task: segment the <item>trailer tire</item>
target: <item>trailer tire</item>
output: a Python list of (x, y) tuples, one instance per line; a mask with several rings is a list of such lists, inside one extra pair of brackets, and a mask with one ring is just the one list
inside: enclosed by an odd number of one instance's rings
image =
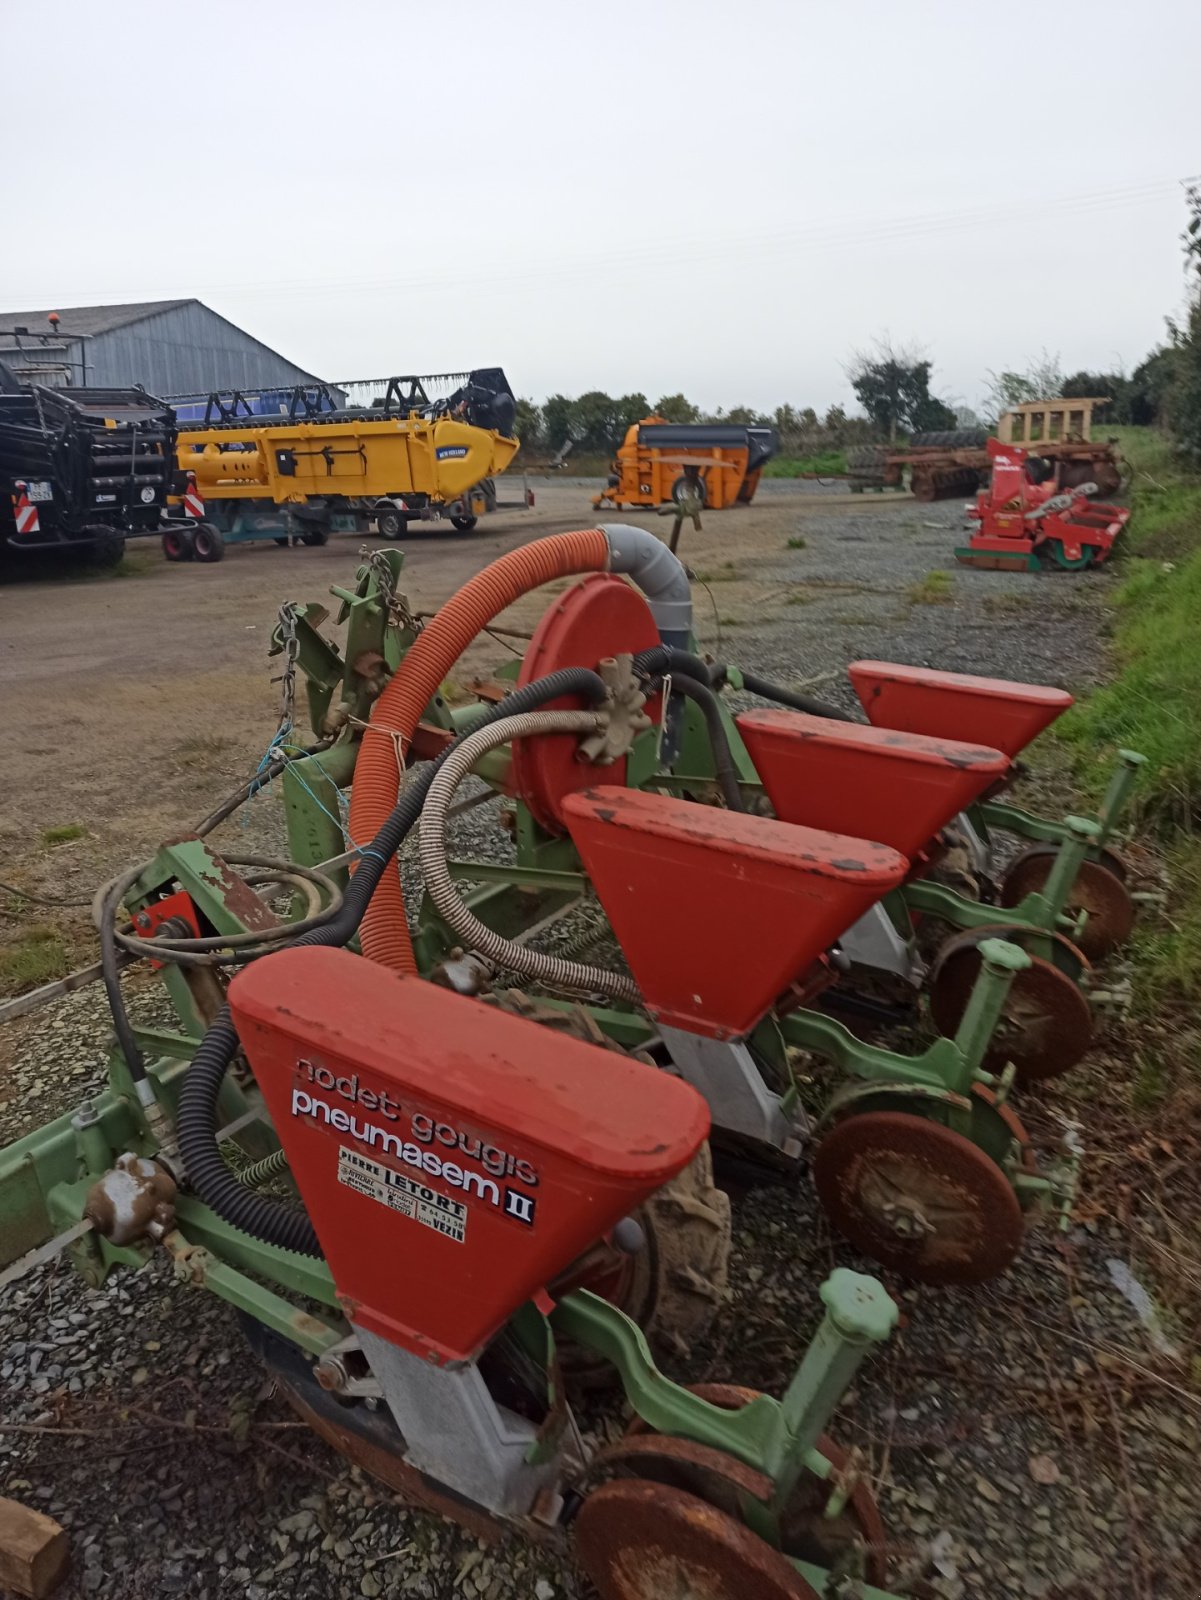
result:
[(108, 570), (116, 567), (125, 554), (126, 542), (124, 534), (111, 529), (98, 530), (87, 550), (87, 560), (89, 565), (102, 569)]
[(699, 497), (702, 508), (707, 506), (707, 485), (702, 477), (697, 484), (690, 484), (688, 480), (683, 474), (674, 481), (671, 491), (671, 498), (674, 503), (679, 504), (685, 496), (690, 494), (690, 490), (699, 490)]
[(194, 537), (190, 528), (178, 526), (168, 528), (163, 532), (161, 540), (163, 553), (167, 562), (189, 562), (195, 559)]
[(909, 440), (910, 448), (932, 448), (955, 449), (982, 448), (986, 445), (988, 434), (985, 428), (967, 428), (954, 430), (939, 430), (914, 433)]
[(382, 538), (390, 540), (396, 540), (407, 536), (408, 518), (395, 510), (386, 510), (377, 513), (375, 518), (377, 535)]
[(451, 524), (458, 532), (470, 532), (477, 526), (478, 518), (473, 515), (456, 515), (449, 518)]
[(326, 528), (315, 528), (300, 535), (302, 544), (309, 547), (322, 547), (328, 542), (329, 534)]
[(200, 522), (194, 530), (193, 537), (195, 559), (200, 562), (211, 564), (222, 560), (225, 553), (225, 542), (221, 533), (212, 523)]

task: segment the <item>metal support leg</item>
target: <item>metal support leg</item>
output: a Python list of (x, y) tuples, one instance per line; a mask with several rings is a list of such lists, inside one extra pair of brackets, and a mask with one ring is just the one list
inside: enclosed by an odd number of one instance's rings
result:
[(1031, 957), (1017, 946), (998, 939), (986, 939), (979, 946), (982, 963), (954, 1040), (962, 1062), (961, 1084), (947, 1086), (966, 1092), (979, 1069), (998, 1023), (1011, 986), (1017, 974), (1031, 966)]
[(1084, 861), (1091, 850), (1098, 846), (1101, 836), (1101, 826), (1097, 822), (1075, 816), (1065, 818), (1067, 836), (1055, 854), (1052, 865), (1040, 894), (1052, 913), (1052, 919), (1048, 926), (1053, 927), (1063, 910)]
[(1111, 779), (1098, 811), (1099, 834), (1096, 843), (1103, 844), (1108, 840), (1139, 776), (1140, 769), (1145, 765), (1146, 757), (1136, 752), (1124, 748), (1118, 751), (1118, 765)]
[(680, 1075), (707, 1100), (715, 1126), (771, 1145), (791, 1157), (800, 1157), (802, 1139), (808, 1130), (804, 1117), (786, 1109), (781, 1098), (768, 1087), (746, 1043), (740, 1040), (717, 1040), (664, 1024), (659, 1030), (672, 1060)]
[(783, 1397), (779, 1413), (779, 1425), (765, 1452), (764, 1468), (774, 1481), (773, 1509), (783, 1509), (806, 1466), (806, 1460), (872, 1346), (887, 1339), (900, 1316), (897, 1305), (876, 1279), (839, 1267), (821, 1286), (820, 1294), (826, 1310), (822, 1321)]

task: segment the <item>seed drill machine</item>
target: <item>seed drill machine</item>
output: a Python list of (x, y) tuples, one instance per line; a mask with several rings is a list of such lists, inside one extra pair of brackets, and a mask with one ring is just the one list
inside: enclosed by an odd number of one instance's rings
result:
[[(878, 1279), (841, 1267), (821, 1286), (822, 1322), (781, 1397), (726, 1384), (683, 1387), (666, 1374), (720, 1312), (731, 1245), (730, 1201), (715, 1180), (812, 1182), (833, 1225), (892, 1279), (970, 1285), (1012, 1263), (1031, 1212), (1069, 1205), (1079, 1147), (1036, 1155), (1012, 1104), (1025, 1085), (1078, 1062), (1108, 992), (1092, 967), (1128, 933), (1134, 906), (1113, 840), (1139, 757), (1124, 753), (1097, 815), (1048, 820), (1013, 803), (1018, 754), (1070, 701), (1060, 690), (864, 661), (850, 667), (863, 721), (696, 653), (687, 573), (665, 546), (643, 529), (612, 525), (544, 538), (493, 561), (421, 626), (400, 589), (401, 551), (372, 551), (339, 599), (340, 643), (322, 604), (287, 604), (275, 633), (286, 696), (281, 730), (251, 785), (98, 892), (95, 909), (116, 1038), (106, 1091), (0, 1153), (0, 1234), (11, 1274), (63, 1247), (89, 1283), (166, 1250), (180, 1280), (230, 1301), (284, 1393), (318, 1433), (405, 1496), (487, 1537), (503, 1529), (568, 1541), (603, 1599), (886, 1600), (889, 1546), (862, 1462), (831, 1438), (831, 1417), (858, 1364), (890, 1333), (897, 1307)], [(478, 704), (450, 707), (440, 686), (471, 641), (522, 594), (564, 577), (520, 659), (478, 686)], [(283, 786), (289, 859), (220, 852), (215, 827), (268, 778)], [(141, 1027), (126, 1008), (120, 970), (133, 959), (157, 964), (178, 1014), (173, 1029)], [(572, 1422), (580, 1390), (609, 1382), (632, 1416), (618, 1442), (597, 1449)], [(499, 806), (488, 847), (456, 854), (449, 839), (458, 815)], [(901, 1049), (889, 1027), (918, 1009), (931, 1022), (922, 1048)], [(970, 862), (969, 893), (938, 881), (950, 849)], [(881, 1012), (881, 983), (907, 1002)]]

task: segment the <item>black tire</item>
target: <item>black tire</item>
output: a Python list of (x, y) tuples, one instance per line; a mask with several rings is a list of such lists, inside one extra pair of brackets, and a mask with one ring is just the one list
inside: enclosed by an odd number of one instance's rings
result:
[(193, 538), (195, 558), (199, 562), (211, 564), (222, 560), (225, 553), (225, 542), (221, 533), (212, 523), (202, 522), (195, 527)]
[(457, 515), (449, 517), (452, 527), (461, 532), (470, 532), (477, 526), (478, 518), (473, 515)]
[(318, 547), (323, 546), (328, 542), (329, 534), (326, 528), (315, 528), (301, 535), (301, 544), (310, 547)]
[[(657, 1357), (685, 1359), (704, 1338), (725, 1299), (732, 1241), (729, 1197), (714, 1185), (711, 1152), (705, 1143), (689, 1166), (657, 1191), (632, 1214), (643, 1231), (645, 1246), (630, 1260), (629, 1271), (614, 1301), (641, 1327)], [(594, 1353), (569, 1344), (560, 1348), (565, 1371), (576, 1384), (591, 1388), (614, 1383), (615, 1368)]]
[(285, 536), (281, 536), (273, 538), (273, 543), (278, 547), (287, 548), (291, 542), (289, 538)]
[(190, 562), (196, 557), (192, 529), (178, 524), (164, 530), (161, 540), (163, 553), (168, 562)]
[(926, 431), (913, 434), (910, 440), (910, 448), (941, 448), (950, 449), (981, 448), (985, 446), (988, 435), (987, 430), (982, 428), (970, 428), (966, 429)]
[(89, 565), (106, 570), (116, 567), (125, 555), (126, 541), (124, 535), (114, 530), (98, 530), (87, 551), (87, 560)]
[(678, 504), (691, 489), (699, 490), (699, 497), (702, 508), (707, 505), (707, 489), (703, 477), (695, 485), (690, 484), (686, 476), (682, 475), (674, 481), (671, 492), (672, 501)]
[(375, 518), (377, 535), (388, 540), (396, 540), (405, 537), (407, 533), (408, 521), (407, 517), (395, 510), (385, 510), (377, 513)]

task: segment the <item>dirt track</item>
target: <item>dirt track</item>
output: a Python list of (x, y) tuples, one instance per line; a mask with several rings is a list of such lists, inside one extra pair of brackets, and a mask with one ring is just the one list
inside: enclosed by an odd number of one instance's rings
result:
[[(279, 701), (267, 648), (279, 606), (285, 600), (319, 600), (335, 608), (328, 587), (352, 582), (361, 540), (343, 536), (320, 548), (280, 549), (270, 542), (232, 547), (220, 565), (169, 565), (152, 541), (131, 542), (127, 576), (84, 579), (51, 576), (0, 585), (0, 692), (6, 736), (6, 774), (0, 814), (0, 873), (28, 888), (80, 887), (203, 811), (256, 763), (275, 730)], [(1078, 683), (1091, 671), (1083, 606), (1103, 577), (1060, 581), (956, 569), (951, 554), (961, 519), (956, 505), (921, 506), (907, 499), (825, 493), (816, 484), (766, 483), (753, 506), (707, 516), (702, 534), (685, 527), (681, 553), (702, 581), (696, 592), (697, 630), (706, 649), (739, 656), (750, 646), (761, 668), (793, 680), (837, 673), (855, 655), (940, 663)], [(472, 574), (501, 552), (555, 530), (592, 525), (591, 483), (538, 483), (535, 511), (496, 513), (471, 534), (416, 530), (404, 541), (406, 589), (415, 610), (433, 610)], [(913, 603), (907, 591), (935, 568), (952, 572), (951, 604)], [(39, 847), (43, 829), (82, 823), (88, 836), (48, 854)], [(466, 677), (504, 655), (504, 647), (487, 639), (457, 670)], [(606, 511), (602, 520), (630, 520), (665, 536), (671, 522), (652, 514)], [(545, 602), (532, 596), (503, 620), (529, 629)]]

